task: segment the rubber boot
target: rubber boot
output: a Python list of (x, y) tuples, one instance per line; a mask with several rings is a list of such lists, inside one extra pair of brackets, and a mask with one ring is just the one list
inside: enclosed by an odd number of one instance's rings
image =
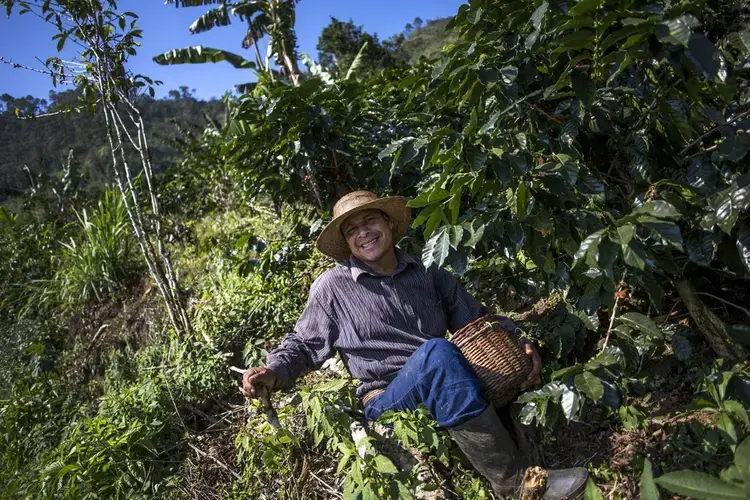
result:
[[(489, 481), (495, 494), (502, 498), (509, 496), (518, 497), (525, 468), (516, 444), (491, 405), (480, 415), (458, 426), (448, 429), (451, 435), (477, 471)], [(548, 470), (547, 487), (542, 497), (546, 500), (575, 500), (583, 494), (588, 476), (586, 469), (578, 467), (569, 469)]]
[(494, 408), (490, 405), (484, 412), (468, 421), (448, 429), (449, 432), (476, 470), (489, 481), (495, 494), (503, 498), (509, 495), (516, 495), (519, 488), (524, 469), (519, 461), (521, 456), (511, 436), (503, 425), (495, 412)]

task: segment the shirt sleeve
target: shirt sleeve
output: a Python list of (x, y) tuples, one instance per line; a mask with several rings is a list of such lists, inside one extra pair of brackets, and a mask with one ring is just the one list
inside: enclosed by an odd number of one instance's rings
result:
[(297, 378), (309, 371), (320, 368), (325, 361), (333, 356), (335, 352), (335, 344), (338, 338), (338, 326), (330, 308), (315, 286), (313, 286), (306, 306), (295, 327), (294, 332), (289, 334), (278, 348), (269, 353), (267, 360), (267, 368), (273, 371), (277, 377), (275, 388), (280, 389), (291, 387)]
[[(454, 275), (445, 269), (439, 268), (435, 274), (435, 281), (438, 294), (441, 298), (444, 309), (447, 313), (449, 329), (452, 333), (462, 328), (474, 320), (491, 312), (487, 307), (482, 304), (462, 286)], [(502, 316), (501, 319), (505, 328), (511, 332), (515, 332), (517, 327), (513, 321), (509, 318)]]

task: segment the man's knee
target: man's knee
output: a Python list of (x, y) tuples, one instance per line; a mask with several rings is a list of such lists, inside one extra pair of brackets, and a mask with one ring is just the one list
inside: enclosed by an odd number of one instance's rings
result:
[(456, 345), (444, 338), (434, 338), (427, 341), (425, 346), (426, 350), (426, 357), (434, 362), (448, 361), (457, 357), (462, 357), (463, 355)]

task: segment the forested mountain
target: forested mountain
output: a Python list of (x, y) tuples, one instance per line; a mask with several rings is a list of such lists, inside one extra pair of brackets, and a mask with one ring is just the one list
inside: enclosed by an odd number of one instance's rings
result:
[(451, 18), (440, 18), (428, 21), (424, 25), (418, 17), (412, 25), (411, 31), (407, 25), (408, 34), (400, 44), (397, 50), (397, 55), (404, 60), (411, 64), (418, 61), (420, 57), (424, 56), (430, 60), (439, 56), (444, 46), (456, 41), (458, 36), (455, 31), (447, 29), (447, 25)]
[[(68, 162), (70, 153), (80, 175), (89, 183), (97, 185), (112, 177), (110, 153), (106, 141), (103, 115), (99, 112), (93, 116), (84, 111), (62, 112), (68, 106), (75, 106), (77, 96), (74, 90), (59, 92), (51, 91), (47, 100), (30, 96), (14, 97), (7, 94), (0, 95), (0, 197), (28, 191), (37, 177), (60, 174), (63, 164)], [(223, 120), (224, 105), (220, 100), (202, 101), (195, 99), (187, 87), (169, 92), (169, 97), (164, 99), (140, 98), (139, 104), (149, 134), (155, 168), (160, 171), (176, 161), (177, 157), (174, 141), (179, 140), (180, 130), (203, 129), (210, 121), (219, 122)]]
[[(100, 112), (93, 116), (85, 112), (57, 112), (69, 105), (76, 106), (76, 93), (73, 89), (60, 92), (50, 91), (47, 99), (31, 96), (15, 97), (6, 93), (0, 96), (0, 197), (10, 196), (28, 191), (36, 181), (31, 177), (61, 175), (62, 166), (68, 162), (72, 150), (72, 161), (89, 185), (98, 186), (111, 177), (111, 160), (104, 131), (104, 120)], [(374, 71), (404, 63), (414, 64), (421, 56), (436, 58), (445, 44), (455, 40), (456, 36), (445, 28), (449, 18), (430, 20), (424, 23), (419, 17), (405, 26), (404, 30), (381, 43), (376, 36), (365, 32), (350, 21), (346, 23), (333, 19), (321, 35), (319, 45), (321, 63), (333, 67), (335, 58), (347, 68), (365, 40), (369, 44), (364, 63)], [(169, 98), (155, 99), (146, 96), (140, 97), (140, 107), (146, 123), (156, 169), (160, 171), (177, 161), (178, 154), (173, 141), (179, 140), (180, 130), (201, 130), (208, 124), (208, 117), (215, 122), (224, 122), (224, 105), (220, 100), (203, 101), (196, 99), (188, 88), (184, 86), (177, 90), (169, 91)]]

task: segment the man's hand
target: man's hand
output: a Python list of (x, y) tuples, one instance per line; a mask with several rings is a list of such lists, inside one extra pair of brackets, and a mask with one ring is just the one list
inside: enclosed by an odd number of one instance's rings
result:
[(243, 375), (243, 385), (240, 389), (240, 392), (245, 396), (251, 398), (256, 398), (260, 397), (261, 391), (264, 386), (269, 389), (273, 388), (276, 382), (276, 374), (272, 371), (265, 368), (248, 368)]
[(526, 354), (531, 357), (532, 364), (532, 368), (526, 380), (521, 385), (521, 389), (524, 390), (535, 385), (541, 384), (541, 379), (540, 375), (541, 371), (541, 357), (533, 346), (527, 342), (524, 346)]

